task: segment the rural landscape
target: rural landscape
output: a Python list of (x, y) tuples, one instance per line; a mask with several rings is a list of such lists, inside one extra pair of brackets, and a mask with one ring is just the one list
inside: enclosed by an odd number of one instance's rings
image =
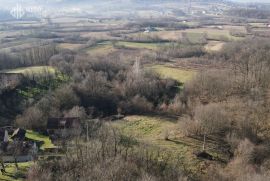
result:
[(270, 181), (270, 2), (241, 0), (76, 0), (10, 0), (0, 0), (0, 172), (0, 180), (7, 181), (188, 181)]

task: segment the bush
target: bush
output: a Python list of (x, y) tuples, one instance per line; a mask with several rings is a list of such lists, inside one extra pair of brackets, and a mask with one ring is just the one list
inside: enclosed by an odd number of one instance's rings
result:
[(129, 101), (125, 102), (121, 102), (119, 106), (124, 113), (129, 114), (139, 114), (148, 113), (152, 111), (153, 109), (153, 105), (143, 97), (141, 97), (138, 95), (134, 97)]
[(194, 113), (194, 118), (192, 119), (187, 118), (180, 122), (180, 127), (184, 135), (200, 135), (198, 136), (207, 135), (217, 135), (224, 134), (228, 129), (230, 124), (228, 116), (222, 105), (216, 104), (208, 104), (210, 105), (196, 107)]
[(44, 117), (42, 110), (41, 110), (36, 107), (31, 107), (26, 110), (25, 110), (23, 114), (18, 116), (17, 117), (15, 121), (16, 126), (26, 129), (37, 129), (44, 128), (46, 125), (46, 117)]
[(227, 97), (234, 94), (235, 92), (233, 78), (231, 78), (231, 73), (227, 72), (207, 71), (205, 72), (201, 72), (192, 80), (185, 85), (185, 91), (188, 92), (189, 96), (192, 98), (200, 98), (201, 102), (206, 103), (213, 101), (221, 101), (227, 99)]

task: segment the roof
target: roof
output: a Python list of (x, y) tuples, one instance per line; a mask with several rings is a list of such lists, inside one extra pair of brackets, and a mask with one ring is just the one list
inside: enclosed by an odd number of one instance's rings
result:
[(23, 140), (25, 138), (26, 130), (19, 128), (17, 129), (13, 132), (13, 133), (11, 137), (13, 139), (17, 138), (21, 140)]
[(79, 118), (75, 117), (70, 117), (66, 118), (49, 118), (47, 124), (47, 129), (66, 129), (64, 128), (68, 129), (73, 128), (80, 126), (81, 123)]

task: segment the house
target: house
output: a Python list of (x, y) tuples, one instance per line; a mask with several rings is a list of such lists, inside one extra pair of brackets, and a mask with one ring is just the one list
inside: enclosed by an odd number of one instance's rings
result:
[(12, 139), (14, 140), (15, 139), (22, 141), (25, 139), (26, 130), (19, 128), (15, 130), (12, 135), (11, 138)]
[(36, 155), (37, 155), (39, 149), (35, 141), (30, 141), (25, 139), (26, 130), (22, 129), (19, 128), (14, 130), (10, 138), (14, 140), (12, 141), (9, 140), (9, 132), (11, 132), (11, 127), (2, 127), (4, 128), (0, 128), (0, 138), (1, 140), (0, 149), (2, 153), (2, 161), (5, 163), (14, 163), (15, 161), (19, 162), (23, 162), (30, 161), (34, 160)]
[(0, 144), (0, 150), (5, 151), (3, 152), (7, 151), (7, 148), (9, 140), (8, 131), (4, 129), (0, 129), (0, 141), (1, 139)]
[(0, 129), (0, 142), (2, 142), (6, 141), (6, 137), (5, 139), (7, 132), (5, 129)]
[[(18, 142), (12, 142), (8, 143), (8, 145), (2, 157), (3, 162), (7, 163), (22, 162), (27, 162), (36, 159), (37, 154), (39, 149), (36, 144), (35, 142), (25, 141), (20, 141)], [(16, 161), (15, 159), (16, 157)]]
[(47, 131), (50, 136), (53, 140), (57, 138), (66, 138), (73, 137), (77, 135), (80, 135), (81, 131), (81, 122), (79, 118), (75, 117), (68, 117), (66, 118), (49, 118), (47, 122)]
[(149, 33), (154, 31), (158, 31), (153, 27), (149, 27), (145, 28), (144, 34), (145, 33)]
[(219, 30), (223, 30), (225, 28), (221, 25), (217, 26), (214, 27)]

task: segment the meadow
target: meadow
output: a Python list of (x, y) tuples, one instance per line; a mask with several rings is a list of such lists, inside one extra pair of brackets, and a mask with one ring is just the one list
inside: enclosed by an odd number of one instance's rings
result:
[(166, 65), (155, 65), (147, 67), (146, 69), (149, 69), (156, 72), (161, 75), (161, 77), (165, 78), (169, 78), (174, 79), (182, 83), (184, 83), (191, 80), (196, 74), (196, 71), (194, 70), (190, 70), (174, 67), (164, 64)]
[[(205, 173), (207, 168), (207, 164), (202, 160), (198, 159), (195, 154), (202, 149), (203, 142), (204, 141), (196, 138), (188, 137), (183, 136), (179, 128), (179, 122), (178, 118), (174, 118), (158, 116), (146, 116), (134, 115), (132, 116), (127, 116), (124, 120), (112, 123), (114, 127), (118, 128), (122, 134), (133, 137), (138, 140), (140, 144), (144, 144), (149, 145), (150, 149), (157, 150), (162, 150), (164, 155), (162, 155), (160, 159), (163, 159), (167, 157), (173, 158), (181, 162), (189, 172), (195, 176), (199, 173)], [(222, 146), (214, 137), (213, 140), (209, 140), (207, 143), (207, 151), (213, 155), (215, 161), (211, 164), (218, 164), (219, 161), (223, 161), (228, 160), (228, 155), (224, 154), (218, 150)]]

